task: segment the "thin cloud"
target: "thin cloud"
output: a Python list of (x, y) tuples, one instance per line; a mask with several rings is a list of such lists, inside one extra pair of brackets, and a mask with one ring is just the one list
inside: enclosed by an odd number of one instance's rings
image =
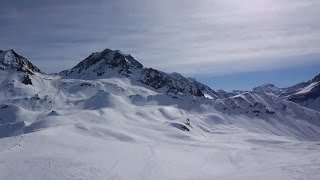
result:
[[(28, 57), (45, 71), (50, 72), (55, 72), (72, 67), (72, 63), (82, 60), (92, 52), (108, 48), (119, 49), (126, 53), (130, 53), (146, 66), (157, 68), (169, 72), (174, 71), (181, 72), (187, 75), (196, 74), (223, 74), (264, 70), (304, 65), (319, 64), (320, 53), (320, 2), (313, 0), (302, 1), (298, 0), (227, 0), (223, 1), (211, 0), (192, 1), (188, 0), (165, 0), (159, 1), (139, 0), (135, 1), (123, 0), (115, 1), (111, 0), (77, 1), (58, 1), (38, 0), (26, 3), (16, 0), (5, 0), (0, 10), (0, 32), (2, 36), (0, 43), (0, 49), (15, 48), (22, 54)], [(55, 66), (46, 66), (56, 62), (60, 64)]]

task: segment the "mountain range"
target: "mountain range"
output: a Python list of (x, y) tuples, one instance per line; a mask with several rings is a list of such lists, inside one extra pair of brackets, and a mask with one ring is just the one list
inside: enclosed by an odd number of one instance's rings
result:
[[(195, 179), (202, 179), (215, 177), (236, 179), (240, 176), (230, 175), (230, 170), (234, 173), (244, 173), (244, 167), (249, 169), (243, 174), (243, 179), (282, 177), (290, 174), (295, 178), (313, 178), (320, 174), (315, 167), (320, 167), (314, 158), (319, 156), (315, 142), (320, 141), (320, 74), (309, 81), (285, 88), (279, 88), (271, 84), (265, 84), (250, 91), (238, 91), (226, 92), (222, 90), (215, 90), (193, 78), (189, 78), (177, 73), (168, 73), (145, 67), (133, 57), (118, 50), (106, 49), (100, 52), (93, 53), (72, 68), (55, 74), (46, 74), (21, 55), (17, 54), (14, 50), (0, 51), (0, 159), (7, 159), (0, 163), (0, 179), (16, 179), (21, 176), (30, 179), (43, 179), (47, 177), (51, 179), (70, 179), (81, 176), (85, 179), (128, 179), (134, 175), (137, 179)], [(288, 156), (303, 155), (308, 152), (310, 156), (298, 160), (294, 158), (283, 159), (280, 163), (282, 170), (272, 169), (261, 171), (271, 165), (272, 161), (261, 159), (256, 162), (249, 159), (258, 156), (276, 158), (279, 154), (266, 152), (277, 152), (280, 148), (280, 155)], [(221, 163), (224, 168), (202, 174), (197, 172), (196, 167), (201, 166), (208, 169), (212, 166), (217, 167), (216, 161), (219, 157), (209, 153), (212, 147), (222, 157), (226, 156), (229, 164)], [(284, 166), (295, 162), (302, 173), (296, 172), (296, 167)], [(45, 163), (46, 168), (53, 169), (43, 173), (40, 168)], [(164, 166), (169, 162), (177, 164), (178, 168)], [(294, 144), (302, 151), (290, 150)], [(130, 171), (126, 164), (131, 164), (134, 170)], [(315, 151), (303, 151), (306, 146)], [(206, 158), (213, 158), (212, 162), (202, 160)], [(103, 166), (109, 167), (109, 170), (103, 170)], [(195, 168), (188, 173), (186, 169)], [(192, 159), (192, 155), (201, 159)], [(11, 170), (6, 167), (18, 167)], [(306, 176), (303, 172), (312, 172)], [(103, 155), (109, 152), (112, 156)], [(180, 150), (185, 147), (185, 153)], [(67, 172), (60, 174), (66, 168)], [(262, 149), (268, 145), (268, 149)], [(193, 148), (199, 146), (199, 150)], [(193, 151), (199, 151), (194, 155)], [(70, 156), (74, 159), (69, 161)]]

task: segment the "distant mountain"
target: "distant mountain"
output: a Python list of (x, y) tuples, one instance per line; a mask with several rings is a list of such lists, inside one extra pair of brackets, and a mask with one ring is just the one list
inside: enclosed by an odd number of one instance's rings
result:
[(320, 111), (320, 74), (316, 76), (313, 79), (306, 82), (299, 83), (295, 85), (285, 88), (279, 88), (272, 84), (265, 84), (261, 86), (254, 88), (253, 87), (253, 92), (259, 93), (263, 93), (270, 92), (282, 98), (287, 100), (292, 101), (301, 105), (315, 110)]
[(264, 84), (264, 85), (254, 88), (253, 87), (253, 91), (258, 93), (265, 92), (271, 92), (278, 95), (282, 94), (284, 90), (275, 86), (276, 85), (270, 84)]

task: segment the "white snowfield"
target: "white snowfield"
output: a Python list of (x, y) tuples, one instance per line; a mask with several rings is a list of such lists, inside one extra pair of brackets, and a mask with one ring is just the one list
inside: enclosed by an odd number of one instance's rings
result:
[(320, 180), (320, 113), (289, 101), (284, 100), (271, 93), (245, 93), (229, 98), (216, 100), (203, 97), (186, 97), (181, 94), (174, 98), (160, 91), (145, 86), (126, 77), (114, 77), (86, 80), (74, 78), (66, 78), (56, 75), (46, 75), (36, 72), (31, 77), (33, 85), (24, 85), (20, 80), (24, 73), (13, 70), (0, 70), (0, 179), (9, 180), (58, 180), (62, 179), (89, 180), (129, 180), (133, 179), (172, 180), (210, 180), (215, 179), (238, 180), (268, 180), (272, 179), (287, 180), (299, 179), (304, 180)]

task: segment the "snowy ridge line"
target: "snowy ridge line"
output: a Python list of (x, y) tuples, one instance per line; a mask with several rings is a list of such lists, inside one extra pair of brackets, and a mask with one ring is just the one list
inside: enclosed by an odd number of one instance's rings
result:
[[(261, 119), (272, 127), (271, 133), (277, 132), (279, 134), (289, 134), (299, 138), (306, 138), (311, 140), (318, 139), (317, 129), (320, 124), (319, 120), (320, 116), (319, 112), (313, 111), (281, 98), (274, 92), (278, 89), (272, 85), (264, 85), (273, 91), (262, 90), (263, 88), (255, 88), (255, 91), (262, 91), (260, 92), (243, 92), (223, 99), (219, 99), (215, 91), (191, 78), (188, 79), (177, 73), (168, 74), (152, 69), (143, 69), (143, 66), (131, 56), (124, 54), (119, 51), (114, 51), (107, 49), (99, 53), (94, 53), (70, 70), (63, 71), (58, 75), (48, 75), (44, 74), (39, 70), (30, 75), (31, 84), (25, 84), (20, 78), (29, 73), (25, 71), (6, 69), (1, 71), (6, 78), (0, 83), (11, 88), (1, 91), (6, 95), (1, 102), (5, 103), (13, 103), (16, 113), (31, 111), (32, 115), (28, 121), (21, 121), (24, 125), (7, 132), (3, 136), (11, 136), (21, 132), (32, 132), (37, 129), (41, 129), (52, 126), (56, 127), (55, 123), (46, 120), (60, 115), (60, 111), (67, 109), (71, 111), (92, 110), (96, 110), (100, 111), (104, 108), (111, 108), (116, 110), (124, 105), (130, 109), (135, 106), (143, 107), (151, 103), (155, 103), (162, 106), (170, 106), (174, 105), (183, 110), (201, 111), (205, 107), (207, 111), (217, 111), (225, 116), (242, 116), (255, 119)], [(6, 61), (14, 62), (20, 58), (26, 61), (23, 57), (18, 55), (13, 51), (8, 51), (10, 55), (6, 59)], [(284, 132), (281, 126), (288, 126), (292, 131)], [(222, 123), (229, 123), (228, 120), (218, 120), (224, 118), (220, 118), (213, 120)], [(20, 123), (19, 117), (10, 122)], [(166, 119), (172, 115), (164, 114)], [(151, 82), (146, 81), (142, 83), (143, 79), (147, 79)], [(172, 124), (177, 127), (184, 125)], [(29, 61), (29, 67), (34, 67)], [(61, 122), (63, 124), (69, 124), (71, 123)], [(36, 116), (34, 121), (31, 117)], [(316, 77), (312, 82), (318, 80)], [(308, 124), (301, 124), (302, 121)], [(306, 131), (306, 129), (311, 129), (311, 131)], [(145, 71), (151, 71), (146, 74)]]

